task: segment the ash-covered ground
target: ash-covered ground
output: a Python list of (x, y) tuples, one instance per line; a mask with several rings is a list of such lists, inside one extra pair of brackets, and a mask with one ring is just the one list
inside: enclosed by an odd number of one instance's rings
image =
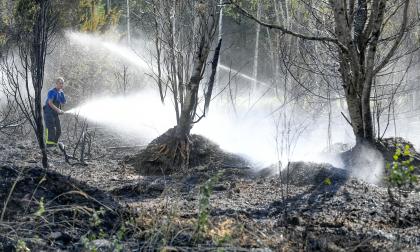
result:
[[(1, 136), (0, 147), (0, 210), (2, 214), (0, 225), (0, 251), (22, 251), (26, 248), (36, 251), (202, 251), (248, 251), (254, 249), (264, 251), (420, 251), (420, 194), (418, 187), (402, 196), (400, 207), (390, 199), (386, 185), (372, 185), (350, 176), (351, 172), (325, 164), (305, 163), (301, 162), (291, 163), (288, 170), (283, 170), (281, 176), (274, 174), (269, 168), (255, 172), (243, 162), (213, 162), (209, 158), (207, 164), (201, 164), (186, 171), (170, 175), (144, 176), (125, 161), (141, 151), (145, 143), (135, 139), (126, 140), (120, 135), (104, 130), (97, 130), (92, 147), (92, 157), (85, 164), (68, 165), (59, 149), (49, 149), (51, 167), (46, 171), (40, 168), (40, 154), (34, 141)], [(209, 143), (206, 148), (218, 148), (213, 144)]]

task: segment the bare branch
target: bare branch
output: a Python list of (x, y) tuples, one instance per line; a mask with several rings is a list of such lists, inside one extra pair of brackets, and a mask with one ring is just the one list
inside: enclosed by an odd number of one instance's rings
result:
[(263, 21), (257, 18), (239, 5), (235, 1), (229, 0), (228, 4), (234, 5), (236, 9), (240, 11), (244, 16), (252, 20), (265, 27), (273, 29), (277, 29), (283, 32), (283, 33), (291, 35), (295, 37), (307, 40), (318, 41), (322, 41), (331, 42), (337, 44), (341, 47), (342, 47), (339, 42), (336, 38), (326, 37), (321, 37), (302, 34), (292, 31), (288, 29), (281, 25), (275, 24), (271, 24)]
[(393, 56), (398, 48), (404, 35), (405, 34), (408, 22), (408, 9), (410, 1), (411, 0), (406, 0), (405, 2), (403, 14), (401, 27), (399, 31), (398, 36), (395, 40), (392, 47), (391, 48), (380, 64), (374, 69), (373, 74), (374, 75), (376, 75), (381, 69), (387, 65), (389, 61)]

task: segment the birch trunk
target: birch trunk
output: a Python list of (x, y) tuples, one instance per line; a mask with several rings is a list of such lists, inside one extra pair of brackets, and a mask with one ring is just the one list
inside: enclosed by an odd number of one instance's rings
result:
[[(251, 92), (253, 92), (256, 90), (257, 86), (258, 69), (259, 49), (259, 45), (261, 26), (262, 25), (258, 24), (257, 23), (256, 28), (255, 47), (254, 52), (253, 71), (253, 79)], [(257, 10), (257, 18), (260, 19), (261, 17), (262, 8), (262, 4), (260, 0), (258, 3)]]
[[(170, 72), (172, 90), (176, 104), (180, 103), (179, 110), (175, 107), (177, 115), (177, 125), (151, 142), (138, 159), (134, 162), (136, 167), (139, 167), (145, 174), (158, 174), (162, 172), (166, 174), (178, 169), (184, 170), (189, 167), (190, 143), (190, 132), (193, 126), (199, 101), (198, 96), (200, 84), (204, 73), (207, 60), (215, 33), (217, 25), (216, 11), (216, 5), (209, 1), (195, 1), (193, 34), (188, 34), (193, 36), (187, 47), (193, 49), (191, 56), (192, 58), (191, 67), (178, 65), (182, 58), (179, 54), (182, 48), (177, 48), (175, 36), (178, 31), (175, 25), (183, 20), (176, 20), (176, 13), (175, 9), (176, 5), (172, 5), (172, 9), (173, 17), (170, 18), (171, 22), (170, 26), (168, 44), (169, 52), (167, 52)], [(182, 72), (185, 71), (191, 71), (187, 84), (181, 83), (177, 79), (177, 70)], [(190, 57), (186, 54), (185, 58)]]

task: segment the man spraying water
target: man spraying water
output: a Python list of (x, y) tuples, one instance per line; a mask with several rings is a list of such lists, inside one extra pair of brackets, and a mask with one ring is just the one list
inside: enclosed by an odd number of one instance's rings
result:
[(44, 110), (45, 134), (47, 148), (48, 147), (56, 146), (59, 138), (61, 134), (61, 126), (59, 116), (65, 112), (61, 109), (61, 105), (66, 103), (66, 99), (63, 91), (64, 85), (64, 78), (60, 77), (56, 79), (56, 86), (48, 91), (46, 102), (43, 108)]

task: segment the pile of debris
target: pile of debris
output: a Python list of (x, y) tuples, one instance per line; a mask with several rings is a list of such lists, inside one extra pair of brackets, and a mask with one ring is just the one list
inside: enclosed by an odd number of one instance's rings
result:
[[(191, 135), (189, 140), (190, 142), (189, 167), (192, 168), (204, 165), (208, 167), (216, 169), (222, 167), (249, 167), (249, 162), (241, 156), (223, 151), (217, 144), (202, 136), (193, 134)], [(171, 129), (151, 142), (145, 149), (141, 150), (139, 154), (128, 157), (124, 160), (125, 163), (131, 165), (142, 175), (158, 175), (171, 174), (175, 172), (172, 168), (166, 165), (161, 161), (170, 162), (172, 161), (162, 160), (163, 149), (173, 138), (173, 129)]]

